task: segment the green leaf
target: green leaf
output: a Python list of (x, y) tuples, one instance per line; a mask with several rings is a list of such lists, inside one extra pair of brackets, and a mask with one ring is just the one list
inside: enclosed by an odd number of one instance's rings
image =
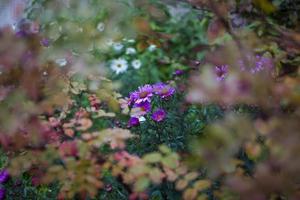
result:
[(150, 180), (148, 178), (144, 177), (140, 177), (137, 181), (134, 186), (135, 186), (135, 191), (140, 192), (144, 191), (150, 184)]
[(161, 156), (159, 153), (150, 153), (148, 154), (143, 157), (144, 162), (145, 161), (151, 163), (155, 163), (160, 161), (162, 157)]

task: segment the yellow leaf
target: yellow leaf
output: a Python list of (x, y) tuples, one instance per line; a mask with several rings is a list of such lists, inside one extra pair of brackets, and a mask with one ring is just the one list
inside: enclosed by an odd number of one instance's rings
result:
[(188, 173), (185, 177), (185, 180), (190, 181), (191, 181), (197, 178), (199, 174), (196, 172), (192, 172)]
[(183, 199), (186, 200), (192, 200), (196, 198), (197, 194), (198, 193), (196, 189), (194, 189), (190, 188), (186, 190), (183, 195)]
[(204, 190), (210, 187), (211, 185), (211, 181), (207, 180), (200, 180), (194, 183), (194, 188), (197, 190)]
[(176, 184), (176, 189), (178, 190), (182, 190), (187, 187), (188, 183), (188, 181), (183, 179), (181, 179), (177, 181)]

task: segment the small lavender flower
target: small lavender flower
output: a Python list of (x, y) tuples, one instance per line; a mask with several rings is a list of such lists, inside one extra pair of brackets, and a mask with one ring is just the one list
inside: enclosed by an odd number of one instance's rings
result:
[[(271, 69), (273, 68), (273, 64), (271, 59), (266, 57), (257, 55), (255, 56), (247, 55), (246, 58), (247, 64), (246, 63), (242, 60), (239, 61), (240, 69), (243, 71), (247, 71), (253, 74), (255, 74), (262, 71), (266, 69)], [(246, 66), (248, 64), (251, 64), (251, 66)]]
[(1, 170), (0, 173), (0, 183), (4, 183), (9, 179), (9, 175), (8, 171), (4, 169), (5, 170)]
[(41, 45), (45, 47), (49, 47), (50, 43), (49, 39), (45, 38), (43, 38), (40, 42)]
[(163, 99), (165, 99), (171, 96), (175, 93), (175, 88), (174, 88), (169, 85), (162, 83), (157, 83), (153, 85), (153, 91)]
[(180, 76), (184, 74), (184, 71), (179, 69), (175, 70), (176, 71), (172, 74), (175, 76)]
[(166, 116), (166, 112), (162, 109), (159, 109), (155, 111), (152, 115), (152, 119), (157, 122), (160, 122), (164, 120)]
[(217, 77), (218, 82), (219, 81), (224, 80), (228, 72), (228, 65), (222, 65), (220, 66), (215, 66), (215, 73)]
[(139, 118), (135, 117), (131, 117), (128, 123), (129, 127), (133, 127), (138, 126), (140, 125)]

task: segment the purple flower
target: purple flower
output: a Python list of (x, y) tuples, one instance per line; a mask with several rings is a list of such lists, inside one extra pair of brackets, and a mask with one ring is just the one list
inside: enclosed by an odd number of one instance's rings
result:
[(149, 101), (150, 103), (150, 99), (153, 95), (153, 90), (152, 86), (148, 84), (138, 88), (138, 90), (130, 94), (130, 99), (131, 103), (136, 103), (138, 104), (142, 102)]
[(140, 124), (139, 119), (136, 117), (131, 117), (128, 123), (128, 124), (130, 127), (139, 126)]
[(5, 197), (5, 192), (6, 192), (4, 188), (0, 188), (0, 200), (3, 200)]
[(9, 175), (8, 171), (4, 169), (5, 170), (1, 170), (0, 173), (0, 183), (4, 183), (9, 179)]
[(134, 104), (134, 105), (131, 111), (132, 112), (131, 115), (137, 117), (143, 116), (144, 115), (151, 111), (151, 103), (148, 101), (144, 101), (146, 102), (137, 103), (139, 104)]
[(45, 38), (43, 38), (40, 42), (42, 46), (47, 47), (49, 47), (50, 43), (49, 39)]
[[(267, 69), (272, 69), (273, 67), (273, 63), (271, 59), (266, 57), (257, 55), (255, 56), (247, 55), (246, 58), (246, 63), (242, 60), (239, 61), (239, 64), (242, 71), (244, 71), (248, 70), (250, 73), (255, 74), (262, 71), (262, 70)], [(246, 65), (250, 65), (251, 66), (246, 66)]]
[(157, 122), (159, 122), (163, 121), (166, 116), (166, 112), (162, 109), (157, 109), (152, 115), (152, 119)]
[(163, 99), (165, 99), (171, 96), (175, 93), (175, 88), (174, 88), (169, 85), (162, 83), (158, 83), (153, 85), (153, 91)]
[(222, 65), (220, 66), (215, 66), (215, 73), (217, 77), (218, 82), (219, 81), (224, 80), (228, 72), (228, 65)]
[(180, 76), (184, 74), (184, 71), (179, 69), (175, 70), (176, 71), (172, 74), (175, 76)]

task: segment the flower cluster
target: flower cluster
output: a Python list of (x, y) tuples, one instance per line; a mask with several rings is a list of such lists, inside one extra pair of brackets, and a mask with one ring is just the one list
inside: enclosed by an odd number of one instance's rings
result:
[(131, 39), (124, 39), (124, 44), (120, 42), (115, 42), (117, 43), (112, 42), (111, 44), (114, 55), (115, 53), (118, 57), (116, 58), (111, 60), (110, 65), (111, 70), (118, 74), (124, 73), (128, 68), (130, 66), (135, 70), (139, 69), (142, 65), (142, 61), (136, 58), (137, 50), (132, 46), (135, 44), (135, 40)]
[[(247, 55), (245, 61), (244, 60), (240, 60), (239, 62), (240, 68), (242, 71), (248, 71), (253, 74), (260, 72), (265, 69), (272, 69), (273, 67), (273, 63), (271, 59), (270, 58), (258, 55), (253, 56)], [(247, 68), (247, 65), (251, 65), (249, 66)], [(246, 61), (247, 63), (244, 62)]]
[[(126, 102), (127, 106), (131, 107), (131, 117), (129, 121), (129, 126), (137, 126), (141, 123), (140, 122), (145, 120), (144, 116), (149, 113), (150, 113), (152, 109), (151, 102), (152, 99), (155, 95), (160, 97), (163, 100), (168, 100), (175, 92), (175, 88), (169, 85), (170, 84), (161, 83), (157, 83), (152, 85), (147, 84), (138, 88), (136, 91), (130, 93), (130, 95)], [(164, 120), (167, 114), (162, 108), (157, 108), (152, 114), (151, 119), (157, 122), (160, 122)], [(124, 105), (122, 105), (123, 110), (124, 109)]]
[[(264, 70), (269, 70), (273, 68), (273, 63), (271, 59), (267, 57), (258, 55), (254, 56), (247, 55), (245, 59), (242, 59), (238, 61), (238, 66), (241, 71), (244, 71), (249, 72), (252, 74), (256, 74)], [(215, 66), (214, 70), (216, 77), (217, 80), (219, 81), (223, 81), (228, 75), (228, 70), (229, 66), (227, 65), (218, 65), (220, 66)]]

